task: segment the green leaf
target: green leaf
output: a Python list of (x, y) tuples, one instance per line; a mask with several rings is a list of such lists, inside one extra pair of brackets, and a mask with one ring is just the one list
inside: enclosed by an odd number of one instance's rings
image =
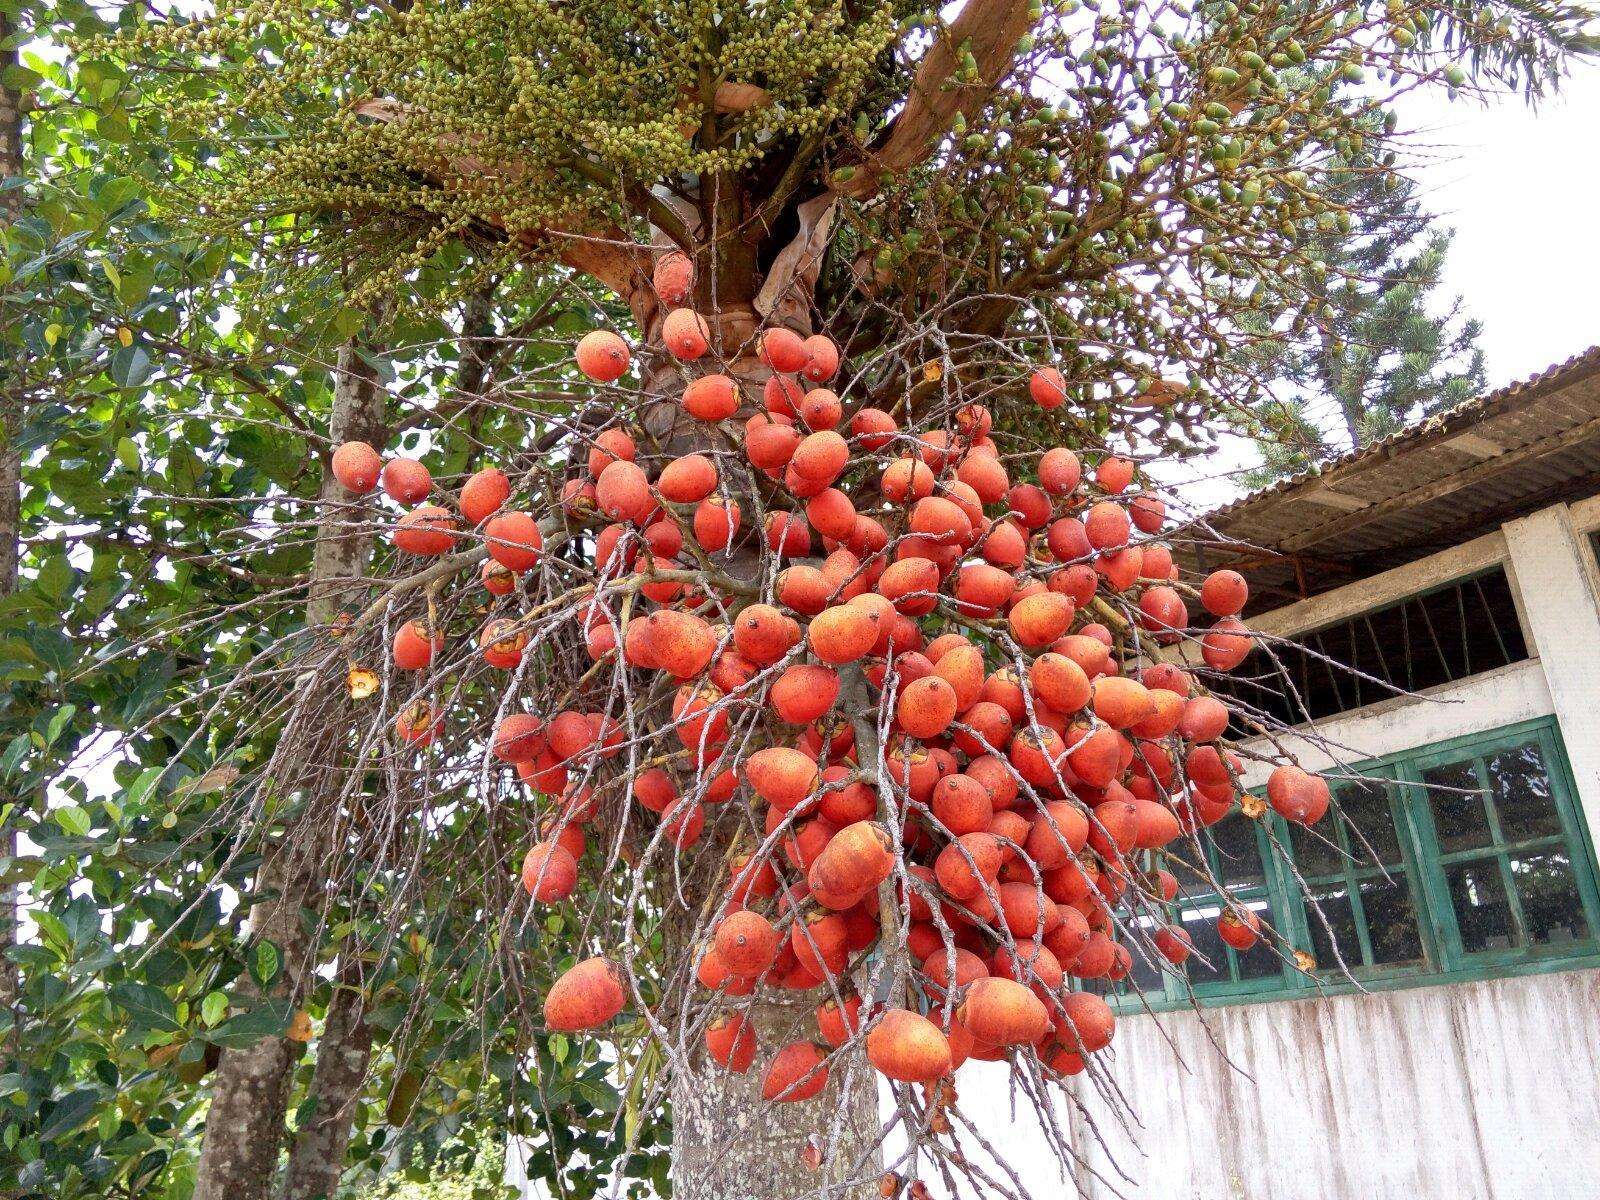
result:
[(78, 1129), (89, 1119), (101, 1099), (101, 1091), (96, 1088), (83, 1088), (67, 1094), (55, 1103), (39, 1127), (38, 1135), (43, 1141), (55, 1140)]
[(115, 452), (118, 462), (126, 471), (138, 471), (141, 467), (141, 457), (137, 443), (130, 437), (124, 436), (119, 439), (116, 445)]
[(251, 965), (251, 974), (262, 987), (268, 987), (278, 974), (281, 963), (281, 955), (275, 944), (266, 939), (257, 944)]
[(228, 998), (222, 991), (212, 991), (203, 999), (201, 1007), (201, 1014), (203, 1022), (209, 1027), (214, 1027), (226, 1016), (228, 1008)]
[(250, 1046), (267, 1037), (281, 1036), (287, 1028), (293, 1010), (286, 1000), (265, 1003), (250, 1011), (231, 1018), (205, 1033), (205, 1039), (224, 1048), (242, 1048)]
[(74, 804), (55, 809), (52, 814), (54, 821), (69, 835), (81, 837), (87, 835), (92, 827), (92, 821), (89, 813), (79, 806)]
[(153, 365), (148, 354), (140, 344), (120, 348), (112, 357), (110, 370), (113, 379), (120, 387), (133, 388), (142, 385), (152, 373)]
[(173, 1002), (162, 990), (132, 980), (113, 985), (109, 992), (112, 1003), (127, 1012), (137, 1026), (164, 1032), (175, 1032), (181, 1028)]

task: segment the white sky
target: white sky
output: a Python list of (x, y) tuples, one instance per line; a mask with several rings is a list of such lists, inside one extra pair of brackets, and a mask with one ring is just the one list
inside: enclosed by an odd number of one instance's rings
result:
[(1464, 311), (1482, 321), (1490, 387), (1497, 387), (1545, 369), (1600, 341), (1600, 306), (1595, 297), (1600, 271), (1600, 231), (1596, 227), (1600, 193), (1600, 68), (1592, 63), (1577, 70), (1559, 95), (1536, 110), (1509, 98), (1487, 108), (1462, 99), (1452, 104), (1441, 91), (1417, 96), (1400, 105), (1402, 128), (1418, 130), (1416, 149), (1428, 159), (1416, 174), (1423, 184), (1426, 206), (1457, 231), (1445, 270), (1447, 288), (1464, 296)]
[[(1443, 305), (1459, 293), (1463, 315), (1479, 319), (1489, 387), (1494, 388), (1531, 376), (1600, 341), (1600, 301), (1596, 300), (1600, 268), (1600, 154), (1600, 65), (1590, 64), (1577, 69), (1558, 94), (1535, 109), (1515, 97), (1503, 97), (1488, 105), (1462, 97), (1451, 101), (1441, 88), (1411, 95), (1397, 106), (1413, 162), (1410, 171), (1422, 184), (1424, 207), (1455, 232), (1440, 292)], [(1205, 461), (1153, 472), (1176, 492), (1182, 512), (1204, 512), (1240, 494), (1232, 475), (1259, 460), (1252, 445), (1234, 438)]]

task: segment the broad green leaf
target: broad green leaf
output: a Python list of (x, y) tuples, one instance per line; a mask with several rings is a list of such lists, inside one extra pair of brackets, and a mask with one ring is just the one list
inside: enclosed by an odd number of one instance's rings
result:
[(55, 821), (65, 832), (73, 836), (85, 836), (90, 832), (92, 825), (91, 815), (78, 805), (72, 804), (55, 809), (52, 814)]
[(112, 1002), (130, 1015), (136, 1026), (166, 1032), (176, 1032), (181, 1027), (177, 1019), (175, 1005), (162, 990), (134, 981), (124, 981), (113, 986), (108, 993)]
[(207, 994), (201, 1004), (201, 1016), (204, 1023), (209, 1027), (214, 1027), (225, 1018), (228, 1010), (228, 1000), (226, 995), (219, 991), (214, 991)]

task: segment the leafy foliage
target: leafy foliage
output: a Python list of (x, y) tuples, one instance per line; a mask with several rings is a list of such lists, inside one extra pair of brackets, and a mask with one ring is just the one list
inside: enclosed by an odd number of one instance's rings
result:
[[(0, 602), (0, 811), (22, 839), (2, 878), (21, 889), (37, 935), (4, 951), (24, 979), (16, 1010), (0, 1014), (0, 1191), (21, 1196), (187, 1196), (210, 1077), (221, 1052), (284, 1033), (318, 1036), (334, 993), (325, 971), (294, 1006), (244, 1002), (285, 965), (244, 923), (263, 853), (295, 818), (297, 800), (267, 775), (312, 632), (303, 617), (339, 348), (352, 343), (385, 390), (389, 447), (424, 454), (444, 487), (490, 458), (557, 474), (577, 429), (616, 398), (582, 387), (566, 364), (570, 337), (601, 319), (645, 331), (654, 316), (572, 266), (574, 251), (647, 239), (651, 225), (765, 276), (808, 201), (834, 195), (838, 217), (814, 297), (848, 347), (879, 365), (862, 390), (908, 407), (928, 403), (928, 386), (983, 359), (1013, 385), (1034, 358), (1058, 358), (1073, 388), (1073, 436), (1104, 433), (1118, 402), (1170, 372), (1193, 384), (1186, 428), (1142, 422), (1160, 450), (1203, 440), (1202, 402), (1246, 409), (1257, 395), (1227, 354), (1257, 317), (1298, 348), (1320, 336), (1313, 236), (1360, 215), (1318, 169), (1330, 145), (1378, 137), (1364, 122), (1383, 89), (1462, 80), (1457, 51), (1493, 80), (1537, 88), (1585, 41), (1580, 10), (1539, 5), (1051, 6), (1039, 31), (989, 60), (956, 45), (950, 92), (965, 98), (916, 162), (885, 165), (910, 78), (939, 35), (936, 18), (907, 3), (785, 5), (556, 3), (330, 6), (298, 0), (222, 10), (203, 21), (138, 5), (7, 4), (25, 52), (2, 83), (28, 100), (26, 212), (0, 234), (0, 378), (22, 460), (21, 585)], [(352, 953), (362, 963), (375, 1049), (347, 1160), (356, 1181), (416, 1148), (431, 1162), (475, 1123), (515, 1127), (535, 1145), (535, 1170), (577, 1196), (595, 1195), (614, 1166), (638, 1190), (665, 1191), (667, 1116), (617, 1087), (611, 1060), (531, 1027), (523, 1008), (558, 962), (554, 926), (485, 930), (511, 888), (506, 854), (531, 831), (526, 808), (471, 809), (466, 757), (405, 787), (429, 822), (406, 822), (380, 858), (357, 854), (382, 839), (345, 806), (327, 903), (305, 913), (323, 966)], [(1042, 433), (1012, 389), (992, 403), (1022, 438)], [(292, 1080), (291, 1127), (311, 1117), (309, 1055)], [(355, 111), (372, 97), (409, 105), (399, 122)], [(445, 186), (439, 166), (465, 156), (470, 186)], [(615, 1165), (618, 1124), (635, 1134), (638, 1153)], [(721, 84), (758, 89), (761, 103), (740, 109)], [(526, 969), (512, 989), (496, 963), (511, 956)], [(754, 250), (737, 233), (747, 227), (772, 231)], [(712, 197), (752, 199), (731, 214)]]

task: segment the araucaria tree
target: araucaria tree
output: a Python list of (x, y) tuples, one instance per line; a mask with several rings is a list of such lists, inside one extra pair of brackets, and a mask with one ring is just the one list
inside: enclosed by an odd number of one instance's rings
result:
[[(340, 4), (263, 0), (192, 21), (128, 15), (119, 38), (80, 49), (141, 88), (133, 119), (171, 144), (173, 173), (158, 210), (187, 236), (241, 247), (264, 310), (289, 290), (329, 305), (331, 391), (277, 400), (282, 435), (323, 466), (317, 490), (264, 544), (316, 538), (308, 576), (293, 583), (305, 622), (188, 705), (191, 739), (225, 759), (269, 717), (275, 738), (244, 769), (217, 861), (253, 863), (250, 972), (230, 988), (234, 1006), (286, 1015), (334, 980), (283, 1186), (293, 1198), (333, 1192), (378, 1024), (392, 1037), (391, 1114), (397, 1125), (440, 1057), (409, 1044), (453, 959), (416, 933), (435, 917), (488, 942), (462, 990), (511, 1046), (482, 1064), (520, 1129), (564, 1130), (581, 1090), (524, 1114), (522, 1081), (574, 1056), (620, 1090), (608, 1153), (627, 1160), (670, 1110), (673, 1190), (687, 1200), (1021, 1191), (1014, 1172), (960, 1108), (954, 1072), (967, 1059), (1005, 1064), (1066, 1173), (1076, 1169), (1062, 1081), (1104, 1087), (1113, 1013), (1099, 994), (1142, 960), (1179, 964), (1192, 952), (1168, 905), (1189, 883), (1224, 892), (1201, 849), (1208, 826), (1235, 809), (1314, 824), (1329, 807), (1325, 784), (1273, 759), (1265, 799), (1241, 792), (1241, 739), (1273, 731), (1268, 717), (1213, 698), (1207, 684), (1252, 648), (1238, 575), (1185, 576), (1169, 547), (1188, 527), (1155, 490), (1152, 463), (1204, 450), (1219, 423), (1247, 419), (1260, 395), (1242, 354), (1263, 329), (1290, 346), (1315, 341), (1340, 264), (1318, 260), (1314, 241), (1355, 221), (1328, 169), (1356, 158), (1391, 171), (1379, 110), (1410, 87), (1548, 81), (1582, 38), (1581, 11), (1517, 4), (966, 1), (939, 14), (901, 0), (629, 3), (595, 0)], [(275, 1188), (302, 1028), (231, 1039), (212, 1070), (197, 1199), (258, 1200)], [(415, 307), (462, 299), (456, 378), (441, 395), (417, 386), (437, 352), (398, 333)], [(1243, 905), (1220, 917), (1223, 940), (1312, 963)], [(399, 987), (388, 963), (404, 950), (417, 972)]]

